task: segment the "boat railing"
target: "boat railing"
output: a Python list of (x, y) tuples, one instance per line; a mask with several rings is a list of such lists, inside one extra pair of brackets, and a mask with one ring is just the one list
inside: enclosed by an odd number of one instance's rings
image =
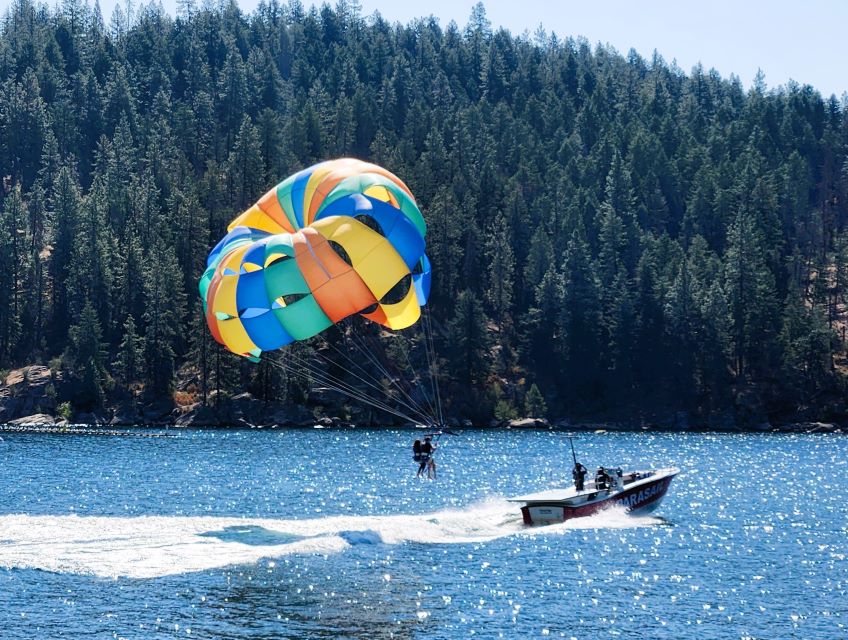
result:
[(655, 475), (655, 471), (635, 471), (623, 475), (623, 481), (624, 485), (630, 484), (637, 481), (646, 479), (651, 477)]

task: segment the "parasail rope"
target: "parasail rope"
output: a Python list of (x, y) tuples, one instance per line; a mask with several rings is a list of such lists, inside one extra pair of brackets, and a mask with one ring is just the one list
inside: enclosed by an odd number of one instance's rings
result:
[[(435, 418), (435, 414), (429, 412), (404, 389), (397, 380), (397, 377), (392, 375), (388, 369), (373, 352), (361, 336), (354, 334), (351, 337), (355, 345), (369, 360), (376, 367), (381, 371), (388, 381), (392, 384), (407, 398), (409, 402), (415, 405), (422, 414), (426, 416), (426, 422), (430, 422)], [(410, 366), (410, 369), (413, 375), (413, 379), (417, 378), (414, 368)], [(409, 362), (408, 355), (407, 356), (407, 362)]]
[[(297, 364), (308, 369), (313, 376), (320, 382), (333, 389), (346, 394), (356, 399), (367, 401), (374, 406), (377, 406), (389, 412), (415, 422), (417, 420), (412, 418), (407, 414), (393, 407), (385, 401), (371, 396), (365, 391), (357, 388), (334, 375), (320, 369), (316, 365), (301, 358), (296, 358)], [(381, 392), (385, 393), (383, 389), (377, 388)], [(414, 409), (407, 407), (415, 413)]]
[[(352, 343), (359, 353), (369, 360), (383, 375), (386, 380), (405, 396), (409, 404), (413, 405), (418, 412), (426, 416), (427, 412), (397, 381), (396, 377), (391, 374), (388, 370), (373, 354), (364, 342), (359, 343), (349, 338), (346, 332), (343, 333), (346, 343)], [(334, 345), (328, 343), (329, 346), (333, 348), (344, 357), (365, 374), (379, 384), (381, 380), (369, 372), (360, 364), (339, 349)], [(380, 386), (380, 390), (386, 393), (385, 389)]]
[[(416, 408), (401, 402), (395, 397), (389, 395), (384, 387), (368, 384), (371, 388), (386, 396), (386, 400), (370, 395), (366, 390), (356, 387), (337, 376), (321, 369), (312, 361), (301, 356), (294, 355), (292, 359), (298, 364), (312, 373), (318, 381), (329, 387), (356, 398), (366, 398), (373, 403), (377, 403), (386, 410), (409, 419), (414, 422), (426, 422), (430, 419)], [(332, 366), (337, 366), (350, 375), (362, 379), (341, 364), (321, 354), (314, 354)], [(405, 409), (418, 417), (412, 420), (408, 414), (389, 404), (388, 399), (404, 405)]]
[[(356, 373), (352, 368), (348, 368), (338, 361), (320, 353), (315, 354), (330, 366), (337, 366), (369, 387), (383, 394), (402, 405), (407, 409), (423, 418), (425, 422), (429, 420), (428, 414), (417, 402), (406, 393), (379, 363), (375, 363), (385, 375), (386, 379), (397, 387), (400, 392), (404, 394), (408, 401), (398, 398), (390, 393), (380, 384), (380, 380), (364, 368), (349, 355), (321, 336), (323, 342), (351, 364), (355, 368), (362, 372), (362, 375)], [(367, 356), (367, 352), (362, 352)]]
[(424, 319), (423, 325), (428, 363), (430, 370), (430, 381), (436, 404), (438, 421), (440, 427), (444, 425), (444, 419), (438, 379), (439, 374), (438, 369), (438, 362), (436, 353), (431, 320), (431, 315), (429, 309), (425, 309), (423, 313)]
[[(435, 349), (432, 337), (432, 328), (430, 324), (430, 332), (427, 331), (428, 324), (423, 321), (419, 328), (427, 360), (432, 398), (428, 395), (426, 387), (422, 381), (422, 377), (410, 360), (408, 353), (404, 350), (404, 355), (413, 380), (420, 392), (427, 402), (430, 408), (429, 415), (432, 424), (441, 424), (443, 420), (440, 403), (437, 399), (438, 393), (438, 382), (435, 377), (438, 371), (435, 358)], [(425, 319), (429, 319), (425, 309), (422, 313)]]
[[(308, 357), (288, 352), (287, 360), (273, 358), (267, 353), (262, 355), (262, 360), (295, 376), (310, 377), (328, 388), (368, 405), (414, 423), (437, 424), (440, 428), (444, 422), (438, 379), (438, 364), (430, 312), (425, 309), (422, 314), (421, 334), (429, 371), (431, 397), (412, 363), (407, 350), (402, 349), (414, 382), (428, 406), (424, 406), (409, 393), (369, 347), (361, 335), (350, 333), (339, 327), (348, 346), (352, 345), (403, 397), (387, 388), (378, 377), (359, 362), (323, 336), (318, 336), (322, 343), (334, 351), (351, 365), (350, 367), (316, 350)], [(336, 375), (318, 366), (314, 359), (319, 359), (328, 365), (337, 367), (369, 388), (385, 396), (385, 399), (372, 396), (366, 389), (358, 388)]]
[(296, 357), (292, 358), (300, 368), (296, 367), (281, 360), (276, 360), (266, 356), (265, 361), (272, 365), (293, 375), (304, 377), (310, 376), (320, 383), (351, 398), (412, 422), (419, 421), (404, 412), (396, 409), (385, 403), (353, 388), (334, 376), (321, 371), (311, 364)]
[[(438, 421), (438, 416), (436, 408), (434, 404), (434, 400), (428, 395), (426, 385), (422, 382), (422, 378), (412, 363), (409, 354), (408, 350), (404, 349), (404, 354), (408, 369), (413, 372), (413, 380), (418, 390), (428, 404), (428, 414), (432, 416), (433, 422)], [(428, 359), (428, 372), (429, 370), (429, 357)], [(432, 379), (431, 381), (431, 388), (432, 386)]]

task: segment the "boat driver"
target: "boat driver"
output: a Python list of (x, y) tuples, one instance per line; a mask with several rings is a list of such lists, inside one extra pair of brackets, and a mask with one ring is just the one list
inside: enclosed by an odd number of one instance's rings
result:
[(603, 490), (609, 488), (609, 481), (610, 479), (603, 467), (599, 467), (596, 473), (595, 480), (595, 486), (597, 490)]

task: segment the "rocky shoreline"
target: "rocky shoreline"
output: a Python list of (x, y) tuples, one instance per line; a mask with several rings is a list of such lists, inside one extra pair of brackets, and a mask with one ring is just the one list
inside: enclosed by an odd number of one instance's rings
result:
[[(332, 407), (291, 406), (260, 401), (246, 392), (230, 398), (221, 398), (206, 405), (196, 403), (180, 406), (169, 400), (143, 401), (125, 398), (98, 411), (77, 413), (69, 411), (70, 404), (57, 402), (56, 385), (62, 378), (42, 364), (9, 371), (0, 387), (0, 425), (7, 425), (6, 431), (25, 432), (47, 432), (56, 427), (72, 432), (88, 428), (217, 428), (240, 429), (323, 428), (362, 428), (378, 425), (394, 428), (416, 428), (416, 424), (393, 421), (387, 415), (363, 411), (348, 420), (335, 415)], [(694, 421), (684, 412), (671, 412), (629, 420), (603, 416), (580, 419), (549, 419), (532, 417), (478, 424), (455, 417), (447, 417), (445, 426), (452, 429), (494, 428), (517, 429), (545, 429), (565, 431), (584, 431), (717, 432), (848, 433), (848, 423), (808, 420), (787, 420), (773, 423), (765, 419), (740, 423), (727, 413), (704, 423)]]
[[(190, 429), (197, 428), (274, 430), (307, 428), (350, 429), (375, 427), (375, 423), (359, 424), (334, 417), (319, 417), (300, 421), (262, 422), (252, 423), (242, 418), (230, 421), (222, 420), (208, 421), (176, 420), (127, 421), (117, 416), (107, 420), (102, 414), (85, 414), (86, 422), (73, 422), (46, 414), (34, 414), (0, 423), (0, 432), (21, 433), (60, 433), (64, 434), (92, 432), (91, 435), (125, 435), (127, 431), (118, 431), (114, 429)], [(764, 423), (755, 428), (716, 428), (698, 425), (683, 429), (673, 425), (654, 423), (636, 425), (626, 422), (574, 422), (563, 420), (551, 422), (543, 418), (524, 418), (514, 420), (495, 422), (485, 425), (475, 425), (466, 420), (449, 419), (446, 426), (451, 429), (534, 429), (576, 432), (635, 432), (748, 433), (821, 433), (848, 434), (848, 428), (834, 423), (820, 422), (805, 422), (774, 424)], [(379, 424), (384, 428), (421, 428), (411, 423)]]

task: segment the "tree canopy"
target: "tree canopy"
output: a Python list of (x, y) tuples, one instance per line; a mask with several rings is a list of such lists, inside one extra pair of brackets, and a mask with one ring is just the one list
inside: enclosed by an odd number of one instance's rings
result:
[(0, 243), (0, 368), (59, 358), (84, 393), (70, 398), (82, 408), (129, 389), (166, 398), (177, 389), (207, 403), (212, 389), (232, 394), (248, 389), (289, 402), (308, 401), (309, 389), (220, 351), (203, 324), (195, 288), (212, 238), (222, 237), (226, 223), (284, 177), (317, 161), (347, 155), (384, 165), (410, 185), (428, 222), (428, 254), (433, 262), (432, 308), (447, 411), (482, 420), (517, 409), (559, 416), (605, 412), (687, 411), (705, 420), (754, 392), (765, 414), (844, 412), (845, 354), (845, 312), (848, 257), (848, 104), (796, 83), (768, 91), (761, 81), (746, 91), (738, 80), (696, 67), (687, 73), (656, 55), (650, 60), (539, 31), (531, 37), (493, 29), (479, 3), (464, 28), (428, 17), (403, 26), (362, 14), (355, 1), (312, 8), (266, 0), (248, 15), (231, 2), (182, 2), (176, 18), (155, 4), (118, 8), (109, 21), (82, 0), (66, 0), (54, 9), (25, 0), (14, 0), (0, 27)]

